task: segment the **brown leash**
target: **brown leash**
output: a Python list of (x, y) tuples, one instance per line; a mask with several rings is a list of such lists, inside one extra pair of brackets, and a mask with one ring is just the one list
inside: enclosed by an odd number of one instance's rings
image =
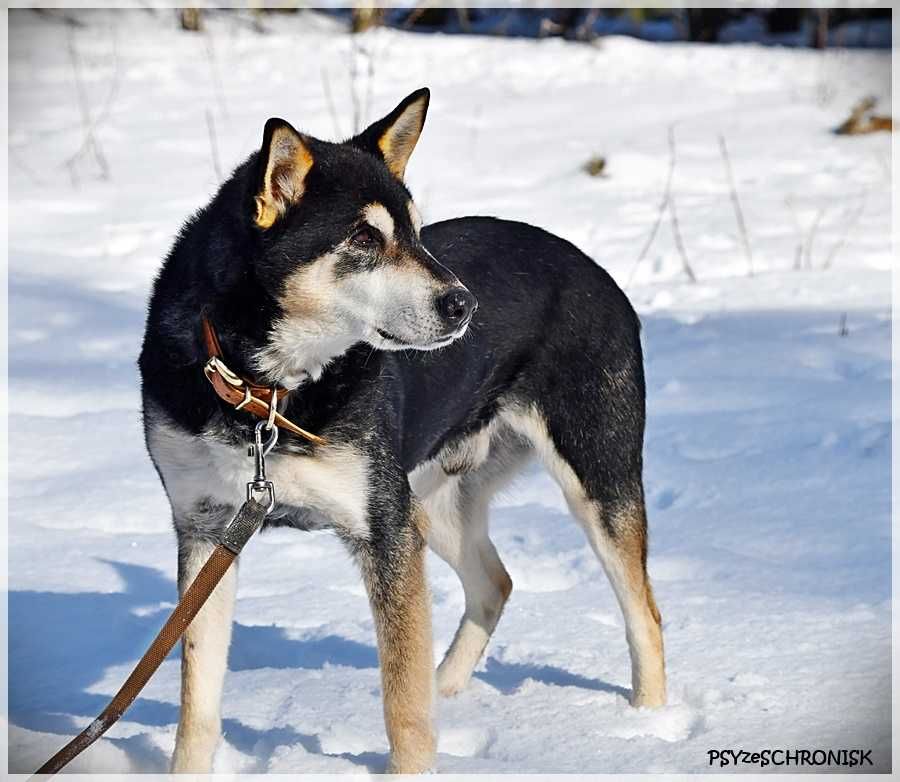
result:
[(248, 540), (261, 525), (268, 512), (268, 508), (251, 497), (245, 503), (225, 531), (221, 542), (214, 550), (194, 580), (184, 593), (179, 603), (129, 677), (99, 716), (83, 731), (40, 767), (34, 776), (55, 774), (97, 740), (117, 721), (136, 698), (198, 613)]
[[(232, 373), (222, 360), (222, 349), (211, 323), (203, 317), (203, 333), (209, 357), (203, 371), (218, 395), (225, 401), (262, 419), (256, 426), (253, 450), (256, 467), (254, 477), (247, 485), (247, 499), (235, 517), (224, 530), (221, 541), (185, 592), (159, 633), (128, 678), (103, 711), (92, 723), (39, 768), (29, 781), (44, 775), (55, 774), (100, 738), (127, 710), (194, 619), (250, 538), (259, 528), (275, 503), (274, 485), (266, 477), (265, 457), (278, 441), (278, 427), (295, 433), (317, 444), (324, 444), (325, 440), (300, 428), (280, 415), (275, 409), (278, 397), (288, 392), (282, 389), (257, 386)], [(270, 430), (271, 434), (265, 443), (262, 439), (262, 430)], [(261, 504), (254, 496), (264, 493), (266, 504)]]

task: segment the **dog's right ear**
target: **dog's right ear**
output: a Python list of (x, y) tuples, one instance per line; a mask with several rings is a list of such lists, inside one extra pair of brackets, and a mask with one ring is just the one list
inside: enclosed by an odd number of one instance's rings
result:
[(255, 199), (256, 211), (254, 219), (257, 226), (264, 229), (271, 227), (278, 218), (284, 215), (290, 206), (300, 201), (304, 191), (304, 181), (314, 162), (307, 140), (286, 121), (278, 118), (271, 118), (266, 123), (260, 157), (257, 187)]

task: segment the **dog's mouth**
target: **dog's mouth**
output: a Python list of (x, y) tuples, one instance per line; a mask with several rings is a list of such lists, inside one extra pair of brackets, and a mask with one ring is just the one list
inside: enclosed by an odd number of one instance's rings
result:
[(377, 327), (374, 329), (383, 342), (379, 347), (389, 349), (412, 349), (429, 351), (444, 347), (450, 344), (463, 335), (469, 324), (468, 320), (451, 334), (442, 336), (428, 342), (414, 342), (400, 337), (393, 333)]
[(409, 345), (412, 343), (409, 343), (395, 335), (380, 328), (376, 328), (375, 330), (381, 338), (387, 341), (400, 345)]

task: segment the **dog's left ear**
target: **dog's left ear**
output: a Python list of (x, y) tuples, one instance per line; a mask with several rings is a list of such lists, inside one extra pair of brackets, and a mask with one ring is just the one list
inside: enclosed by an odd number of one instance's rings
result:
[(407, 163), (418, 140), (423, 127), (429, 103), (430, 93), (429, 88), (422, 88), (409, 95), (388, 115), (374, 123), (360, 134), (352, 139), (350, 143), (382, 158), (393, 175), (399, 179), (403, 179)]

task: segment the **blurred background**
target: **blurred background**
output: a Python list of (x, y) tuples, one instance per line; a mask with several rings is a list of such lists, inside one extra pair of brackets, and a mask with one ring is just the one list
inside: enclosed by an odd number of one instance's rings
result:
[[(136, 366), (149, 287), (180, 226), (260, 143), (266, 118), (277, 115), (321, 139), (348, 138), (420, 86), (432, 88), (431, 110), (406, 178), (426, 221), (484, 213), (538, 224), (574, 242), (612, 274), (641, 314), (647, 373), (646, 485), (652, 542), (649, 568), (664, 619), (671, 704), (653, 713), (628, 707), (629, 663), (619, 608), (591, 552), (552, 481), (534, 469), (496, 503), (492, 533), (516, 586), (471, 690), (440, 706), (442, 772), (703, 771), (710, 747), (872, 747), (876, 771), (890, 764), (890, 440), (892, 21), (890, 9), (480, 9), (419, 6), (404, 8), (237, 10), (183, 8), (14, 10), (9, 13), (9, 385), (10, 389), (9, 662), (10, 769), (28, 772), (98, 713), (157, 630), (175, 599), (175, 552), (166, 499), (144, 450)], [(386, 758), (372, 622), (354, 565), (332, 536), (273, 531), (249, 545), (243, 563), (217, 771), (381, 771)], [(72, 766), (82, 771), (165, 771), (177, 721), (178, 664), (172, 658), (114, 730)], [(464, 603), (455, 575), (432, 557), (436, 656), (449, 644)]]
[[(334, 10), (335, 15), (350, 19), (353, 32), (360, 32), (378, 24), (416, 31), (532, 37), (560, 36), (568, 40), (590, 41), (602, 35), (630, 35), (646, 40), (718, 43), (743, 42), (824, 48), (828, 46), (855, 46), (891, 48), (891, 7), (845, 8), (642, 8), (638, 7), (618, 8), (441, 8), (421, 4), (410, 8), (360, 7)], [(187, 12), (184, 24), (192, 29), (201, 23), (202, 12), (192, 9)]]

